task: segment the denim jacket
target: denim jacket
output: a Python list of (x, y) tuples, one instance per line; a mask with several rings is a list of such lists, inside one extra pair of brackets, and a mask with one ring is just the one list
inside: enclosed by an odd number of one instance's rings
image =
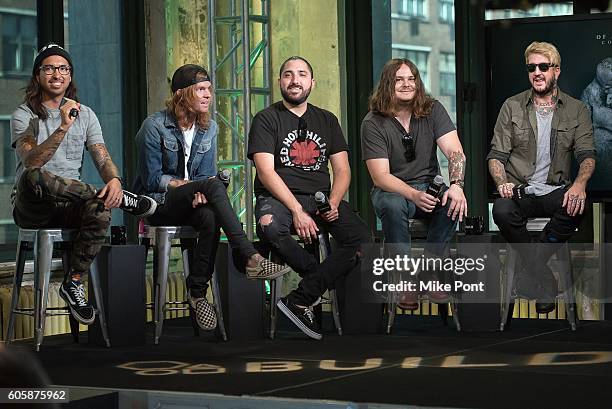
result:
[[(134, 193), (145, 194), (153, 198), (160, 203), (164, 202), (170, 179), (184, 179), (184, 159), (184, 136), (174, 117), (166, 109), (153, 114), (145, 119), (136, 137), (136, 144), (138, 152), (138, 173), (133, 186)], [(189, 172), (188, 179), (193, 180), (204, 179), (215, 175), (217, 171), (217, 135), (218, 127), (215, 121), (210, 120), (208, 129), (196, 128), (187, 167)]]

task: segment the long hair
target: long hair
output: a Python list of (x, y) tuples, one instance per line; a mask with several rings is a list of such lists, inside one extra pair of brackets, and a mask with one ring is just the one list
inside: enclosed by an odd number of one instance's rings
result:
[(415, 96), (412, 102), (412, 115), (417, 118), (430, 115), (433, 107), (434, 99), (425, 93), (425, 88), (418, 69), (414, 63), (408, 59), (400, 58), (389, 60), (385, 65), (381, 73), (380, 79), (369, 99), (369, 110), (379, 113), (386, 116), (393, 116), (397, 110), (397, 105), (395, 99), (395, 85), (396, 74), (402, 65), (407, 65), (415, 78)]
[[(203, 113), (197, 113), (192, 107), (197, 101), (196, 91), (197, 87), (197, 83), (186, 88), (178, 90), (166, 101), (166, 106), (168, 110), (174, 117), (177, 121), (180, 127), (184, 128), (188, 128), (195, 122), (200, 129), (208, 129), (209, 126), (210, 116), (209, 112)], [(212, 95), (209, 106), (210, 111), (213, 101)]]
[[(37, 75), (32, 75), (29, 84), (24, 88), (25, 92), (24, 101), (29, 108), (42, 120), (46, 120), (48, 118), (48, 114), (42, 102), (42, 89)], [(65, 92), (65, 97), (72, 99), (78, 102), (77, 89), (74, 80), (71, 75), (71, 80)]]

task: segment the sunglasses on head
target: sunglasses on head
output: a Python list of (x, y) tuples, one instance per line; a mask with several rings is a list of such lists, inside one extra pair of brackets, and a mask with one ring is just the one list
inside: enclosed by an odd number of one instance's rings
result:
[(303, 117), (299, 117), (298, 126), (297, 132), (298, 136), (297, 140), (300, 142), (304, 142), (306, 140), (307, 132), (307, 124)]
[(540, 63), (538, 64), (526, 64), (527, 71), (530, 73), (534, 73), (537, 66), (541, 72), (546, 72), (552, 67), (557, 67), (557, 64), (549, 63)]

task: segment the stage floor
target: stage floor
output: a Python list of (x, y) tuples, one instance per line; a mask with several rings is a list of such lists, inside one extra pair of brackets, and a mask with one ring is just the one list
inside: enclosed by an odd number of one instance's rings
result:
[[(73, 344), (69, 336), (46, 337), (37, 356), (55, 384), (81, 386), (213, 393), (231, 395), (266, 396), (415, 405), (458, 408), (608, 408), (612, 400), (612, 322), (582, 322), (576, 332), (570, 331), (566, 321), (514, 319), (508, 332), (456, 332), (453, 327), (444, 327), (437, 317), (399, 316), (393, 335), (343, 336), (327, 333), (322, 341), (310, 340), (284, 322), (276, 340), (221, 342), (209, 333), (194, 338), (188, 319), (166, 321), (160, 344), (154, 346), (150, 335), (145, 346), (103, 348), (86, 344)], [(20, 347), (30, 347), (30, 343), (19, 343)]]

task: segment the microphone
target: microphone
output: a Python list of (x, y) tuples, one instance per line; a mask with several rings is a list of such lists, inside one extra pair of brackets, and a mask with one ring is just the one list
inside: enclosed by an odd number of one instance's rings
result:
[(226, 189), (228, 188), (230, 182), (231, 174), (230, 170), (226, 169), (222, 169), (217, 173), (216, 177), (225, 185)]
[[(78, 117), (79, 113), (79, 112), (76, 108), (72, 108), (69, 112), (69, 117), (74, 118)], [(73, 102), (77, 102), (73, 100), (66, 97), (63, 97), (64, 102), (62, 104), (66, 101)]]
[(440, 197), (442, 192), (442, 188), (444, 185), (444, 180), (442, 176), (441, 175), (437, 175), (429, 185), (426, 190), (426, 193), (429, 194), (435, 198), (439, 198)]
[(317, 191), (314, 196), (315, 202), (316, 202), (316, 206), (320, 214), (326, 213), (327, 212), (331, 210), (331, 206), (330, 205), (327, 197), (323, 192), (319, 191)]

